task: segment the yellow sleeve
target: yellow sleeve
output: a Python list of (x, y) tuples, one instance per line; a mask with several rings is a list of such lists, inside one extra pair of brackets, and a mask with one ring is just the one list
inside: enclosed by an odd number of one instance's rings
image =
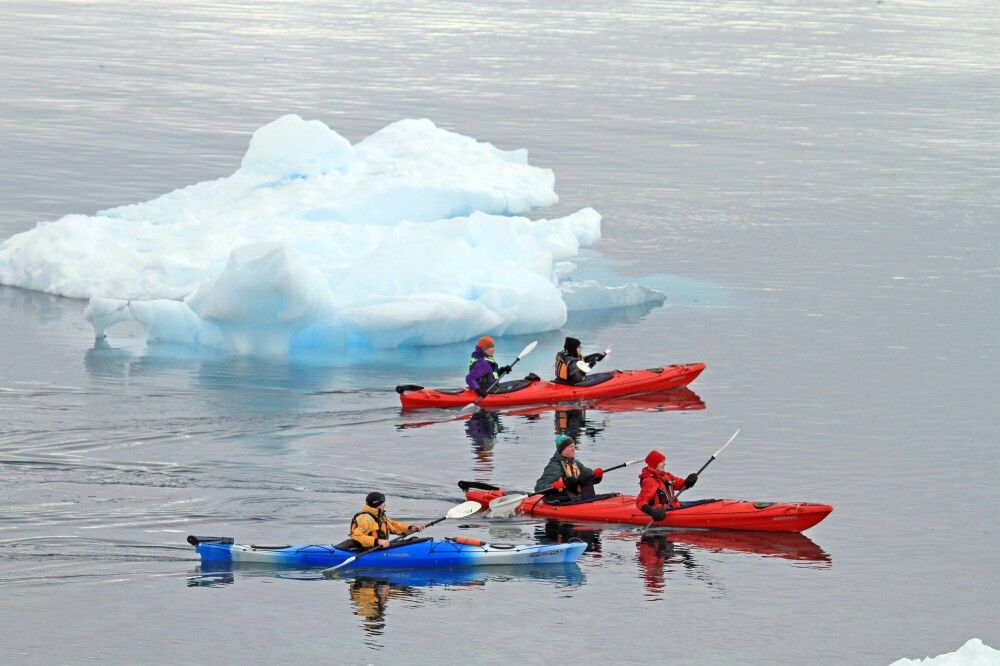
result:
[(389, 529), (391, 533), (396, 534), (405, 534), (409, 531), (410, 527), (409, 523), (398, 522), (388, 518), (386, 518)]
[(359, 543), (365, 548), (369, 548), (375, 545), (378, 528), (376, 520), (368, 514), (364, 514), (357, 517), (355, 528), (351, 532), (350, 537)]

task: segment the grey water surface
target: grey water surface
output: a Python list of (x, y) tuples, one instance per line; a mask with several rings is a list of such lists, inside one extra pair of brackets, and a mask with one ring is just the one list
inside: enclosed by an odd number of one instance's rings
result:
[[(145, 345), (140, 331), (116, 328), (107, 343), (95, 343), (80, 302), (0, 286), (0, 660), (4, 663), (278, 663), (597, 663), (875, 663), (952, 651), (973, 636), (1000, 648), (997, 338), (1000, 192), (1000, 7), (994, 2), (583, 2), (542, 5), (516, 2), (99, 2), (5, 0), (0, 7), (0, 239), (60, 216), (142, 200), (235, 170), (253, 130), (285, 112), (322, 120), (353, 141), (399, 118), (421, 117), (504, 148), (528, 147), (532, 163), (555, 169), (561, 204), (545, 215), (592, 205), (605, 215), (603, 239), (580, 266), (605, 281), (632, 280), (667, 291), (668, 306), (574, 316), (565, 330), (545, 334), (523, 367), (544, 374), (564, 334), (578, 334), (591, 349), (613, 343), (615, 368), (705, 360), (709, 368), (685, 393), (574, 412), (543, 410), (456, 419), (447, 414), (401, 413), (393, 385), (454, 385), (464, 373), (466, 346), (314, 359), (233, 359)], [(460, 478), (529, 486), (551, 453), (553, 433), (566, 425), (580, 434), (580, 459), (604, 467), (661, 448), (675, 473), (692, 472), (740, 426), (742, 435), (704, 475), (690, 496), (831, 502), (834, 513), (800, 538), (680, 531), (644, 539), (625, 526), (562, 533), (539, 521), (474, 518), (435, 527), (435, 534), (529, 542), (578, 535), (592, 544), (577, 568), (325, 580), (314, 571), (202, 571), (185, 535), (218, 534), (258, 543), (336, 542), (369, 489), (382, 489), (400, 519), (433, 519), (461, 500)], [(637, 482), (632, 469), (609, 473), (602, 488), (632, 492)], [(513, 354), (531, 337), (501, 340), (500, 355)]]

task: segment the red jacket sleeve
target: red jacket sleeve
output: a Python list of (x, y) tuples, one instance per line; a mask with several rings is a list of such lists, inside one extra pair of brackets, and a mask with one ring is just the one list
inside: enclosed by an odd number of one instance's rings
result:
[(668, 481), (675, 491), (679, 491), (684, 487), (685, 479), (673, 475), (668, 473), (665, 473)]
[(647, 476), (641, 479), (641, 486), (639, 494), (636, 499), (636, 507), (640, 509), (648, 503), (655, 495), (657, 487), (657, 482), (651, 477)]

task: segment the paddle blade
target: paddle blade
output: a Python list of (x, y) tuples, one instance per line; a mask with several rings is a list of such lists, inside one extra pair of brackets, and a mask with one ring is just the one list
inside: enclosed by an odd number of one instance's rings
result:
[(532, 341), (517, 355), (517, 359), (519, 360), (534, 350), (538, 343), (537, 341)]
[(453, 507), (447, 512), (446, 517), (450, 519), (464, 518), (472, 515), (483, 509), (479, 502), (469, 500)]
[(504, 517), (512, 515), (523, 500), (527, 499), (528, 496), (523, 494), (512, 494), (505, 495), (493, 500), (489, 504), (489, 508), (494, 517)]
[(460, 410), (459, 414), (472, 414), (480, 411), (480, 407), (474, 402), (468, 404)]
[(736, 431), (723, 447), (714, 454), (712, 458), (717, 458), (721, 452), (733, 442), (740, 432), (741, 428)]

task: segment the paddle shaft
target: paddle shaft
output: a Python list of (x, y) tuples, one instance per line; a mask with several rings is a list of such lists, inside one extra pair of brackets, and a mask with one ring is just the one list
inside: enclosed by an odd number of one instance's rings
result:
[[(741, 429), (738, 429), (725, 445), (708, 459), (705, 464), (703, 464), (696, 474), (698, 476), (709, 466), (736, 437), (739, 433)], [(683, 491), (687, 489), (686, 487), (680, 489), (674, 496), (675, 501)]]
[[(619, 469), (639, 461), (627, 461), (616, 465), (603, 469), (603, 473)], [(554, 489), (552, 485), (540, 491), (536, 491), (532, 494), (542, 494)]]
[[(503, 375), (499, 375), (492, 385), (488, 388), (486, 392), (487, 394), (495, 388), (499, 383)], [(510, 365), (511, 369), (520, 361), (520, 357), (516, 357), (514, 361)], [(472, 404), (477, 404), (487, 396), (481, 396)]]
[[(347, 565), (353, 562), (362, 556), (380, 549), (384, 547), (376, 543), (376, 545), (370, 548), (364, 550), (336, 565), (326, 570), (331, 571)], [(425, 529), (431, 526), (446, 520), (449, 516), (445, 516), (425, 524)], [(401, 535), (389, 541), (390, 545), (394, 544), (407, 537), (410, 533)]]
[[(546, 488), (538, 491), (511, 491), (511, 494), (502, 496), (504, 498), (509, 498), (515, 495), (524, 495), (525, 497), (536, 494), (543, 494), (554, 489), (552, 486)], [(641, 461), (632, 460), (634, 461), (628, 461), (603, 469), (603, 472), (607, 472), (619, 469)]]

